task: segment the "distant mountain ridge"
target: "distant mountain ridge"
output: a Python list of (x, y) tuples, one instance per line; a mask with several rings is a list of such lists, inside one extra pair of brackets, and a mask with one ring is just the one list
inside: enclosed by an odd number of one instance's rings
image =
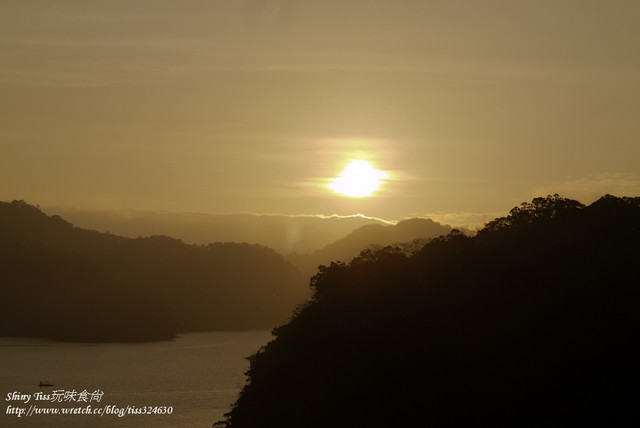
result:
[(349, 262), (356, 257), (365, 249), (372, 246), (377, 247), (403, 243), (419, 240), (424, 244), (429, 240), (448, 233), (452, 230), (451, 226), (440, 224), (430, 219), (418, 218), (402, 220), (395, 225), (370, 224), (360, 227), (346, 236), (310, 254), (302, 254), (296, 253), (290, 254), (287, 258), (300, 268), (306, 275), (312, 275), (316, 272), (319, 265), (327, 265), (333, 261)]
[[(24, 201), (0, 202), (0, 265), (5, 277), (1, 289), (7, 297), (0, 306), (0, 335), (46, 337), (75, 341), (151, 340), (169, 338), (179, 332), (206, 330), (269, 328), (286, 320), (294, 306), (309, 297), (308, 279), (316, 273), (319, 265), (339, 260), (348, 261), (367, 248), (417, 240), (418, 247), (430, 239), (447, 233), (451, 228), (427, 219), (408, 219), (395, 225), (367, 224), (312, 254), (292, 254), (288, 261), (274, 250), (257, 244), (233, 243), (186, 244), (177, 239), (161, 235), (135, 239), (79, 228), (57, 215), (49, 215)], [(92, 327), (83, 327), (75, 322), (78, 317), (93, 317)], [(52, 310), (58, 314), (56, 323), (48, 322)]]
[(133, 239), (77, 228), (58, 216), (50, 216), (23, 201), (0, 202), (0, 270), (2, 274), (0, 310), (0, 336), (43, 337), (74, 341), (116, 341), (168, 339), (180, 332), (204, 330), (229, 330), (269, 328), (286, 320), (295, 305), (303, 301), (308, 295), (307, 281), (298, 269), (273, 250), (259, 245), (232, 243), (214, 243), (206, 245), (189, 245), (164, 235)]
[(369, 224), (390, 224), (383, 220), (360, 215), (346, 216), (297, 215), (243, 214), (219, 214), (139, 211), (132, 210), (112, 211), (96, 211), (58, 208), (52, 207), (45, 210), (50, 213), (57, 213), (75, 225), (83, 228), (110, 232), (121, 236), (133, 238), (140, 236), (165, 235), (178, 238), (187, 243), (200, 244), (207, 244), (211, 242), (242, 242), (260, 244), (274, 249), (284, 255), (294, 252), (303, 253), (310, 253), (343, 237), (361, 226)]

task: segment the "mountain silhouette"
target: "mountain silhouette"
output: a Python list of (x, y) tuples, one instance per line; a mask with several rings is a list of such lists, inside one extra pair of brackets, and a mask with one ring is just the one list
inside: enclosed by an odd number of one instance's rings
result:
[(360, 215), (346, 216), (287, 215), (245, 214), (217, 214), (143, 211), (128, 210), (98, 211), (56, 208), (48, 208), (48, 212), (57, 213), (78, 227), (110, 232), (121, 236), (134, 238), (140, 236), (166, 235), (178, 238), (187, 243), (198, 244), (206, 244), (212, 242), (243, 242), (260, 244), (274, 249), (281, 254), (286, 255), (293, 252), (306, 253), (312, 252), (348, 234), (359, 227), (369, 224), (387, 224), (381, 220)]
[(636, 426), (640, 353), (636, 344), (640, 327), (640, 263), (640, 198), (619, 198), (608, 195), (588, 206), (556, 195), (521, 204), (504, 217), (493, 220), (473, 238), (454, 231), (430, 242), (411, 256), (394, 247), (366, 251), (350, 263), (334, 263), (321, 267), (311, 281), (314, 297), (286, 324), (273, 330), (276, 338), (251, 357), (248, 381), (230, 413), (214, 426), (230, 428), (394, 426)]
[(430, 219), (414, 218), (398, 222), (396, 225), (389, 225), (371, 224), (362, 226), (344, 237), (310, 254), (294, 253), (286, 257), (310, 277), (316, 272), (319, 265), (324, 265), (334, 261), (349, 262), (360, 254), (360, 252), (369, 247), (383, 247), (388, 245), (405, 243), (416, 241), (424, 243), (430, 239), (449, 233), (453, 229), (449, 226), (442, 225)]
[(0, 336), (41, 337), (73, 341), (119, 341), (168, 339), (180, 332), (211, 330), (230, 330), (268, 328), (285, 321), (294, 307), (308, 296), (304, 278), (299, 270), (272, 249), (257, 245), (230, 243), (213, 243), (206, 245), (188, 245), (176, 239), (160, 236), (132, 239), (78, 228), (57, 216), (48, 216), (37, 208), (22, 201), (0, 202), (0, 267), (2, 274), (0, 313)]

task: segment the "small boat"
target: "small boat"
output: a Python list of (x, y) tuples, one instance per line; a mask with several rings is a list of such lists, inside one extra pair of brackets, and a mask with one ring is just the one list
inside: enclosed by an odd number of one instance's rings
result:
[(39, 383), (39, 387), (50, 387), (55, 385), (52, 384), (48, 382), (50, 381), (46, 381), (44, 382), (40, 381)]

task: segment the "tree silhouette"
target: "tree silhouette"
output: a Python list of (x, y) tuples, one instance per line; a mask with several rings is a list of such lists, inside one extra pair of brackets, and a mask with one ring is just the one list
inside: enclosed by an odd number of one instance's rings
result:
[(617, 198), (607, 195), (589, 206), (554, 195), (515, 207), (507, 217), (496, 219), (473, 238), (454, 232), (432, 241), (411, 256), (393, 248), (365, 252), (349, 264), (336, 263), (321, 267), (311, 281), (314, 297), (286, 324), (273, 330), (276, 338), (250, 358), (249, 380), (230, 413), (216, 426), (236, 428), (268, 427), (440, 426), (557, 424), (575, 426), (588, 424), (626, 426), (637, 420), (638, 353), (635, 346), (640, 325), (638, 281), (640, 246), (640, 198)]

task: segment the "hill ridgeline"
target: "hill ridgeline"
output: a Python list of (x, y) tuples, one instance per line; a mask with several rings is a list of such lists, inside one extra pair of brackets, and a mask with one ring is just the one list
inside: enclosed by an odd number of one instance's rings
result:
[(180, 332), (269, 328), (285, 321), (294, 307), (309, 296), (305, 278), (298, 269), (273, 250), (262, 246), (236, 243), (214, 243), (206, 245), (188, 245), (169, 237), (161, 236), (133, 239), (76, 228), (58, 216), (48, 216), (37, 208), (22, 201), (0, 202), (0, 268), (2, 272), (0, 311), (0, 336), (40, 337), (71, 341), (138, 341), (168, 339)]

